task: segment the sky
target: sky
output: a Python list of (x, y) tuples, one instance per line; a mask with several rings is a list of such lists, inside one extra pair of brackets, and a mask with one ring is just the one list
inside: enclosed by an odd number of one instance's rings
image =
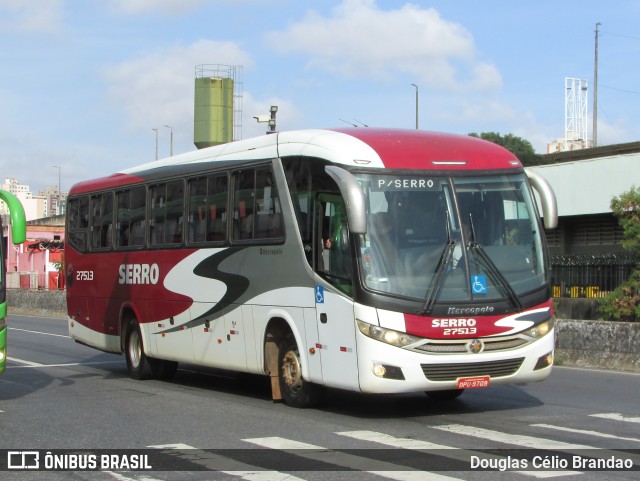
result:
[(545, 153), (547, 143), (565, 135), (565, 77), (588, 81), (589, 138), (592, 122), (596, 23), (600, 23), (598, 41), (598, 145), (640, 141), (640, 1), (617, 0), (614, 8), (602, 0), (514, 2), (491, 0), (437, 0), (433, 1), (349, 0), (0, 0), (0, 178), (14, 178), (36, 191), (60, 183), (63, 193), (79, 181), (110, 174), (155, 159), (157, 133), (159, 158), (169, 156), (172, 131), (174, 154), (195, 150), (193, 139), (194, 78), (197, 65), (235, 65), (242, 100), (242, 138), (264, 135), (267, 128), (252, 117), (268, 113), (270, 105), (278, 105), (277, 130), (349, 126), (348, 125), (415, 129), (416, 85), (420, 129), (464, 134), (486, 132), (518, 135), (530, 141), (538, 153)]

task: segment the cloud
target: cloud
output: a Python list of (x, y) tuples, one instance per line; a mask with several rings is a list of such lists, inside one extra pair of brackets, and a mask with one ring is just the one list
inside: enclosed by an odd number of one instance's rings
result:
[(206, 3), (206, 0), (109, 0), (109, 4), (112, 10), (125, 14), (138, 14), (150, 12), (157, 12), (165, 14), (179, 14), (192, 11)]
[[(54, 34), (58, 33), (62, 30), (63, 4), (62, 0), (0, 0), (0, 32), (27, 34)], [(5, 14), (1, 14), (4, 10)]]
[(250, 66), (253, 62), (249, 54), (244, 51), (234, 42), (223, 42), (208, 40), (200, 40), (188, 46), (176, 46), (164, 49), (108, 66), (103, 69), (103, 75), (108, 85), (108, 97), (111, 106), (124, 111), (127, 119), (126, 128), (132, 132), (150, 132), (150, 129), (168, 124), (172, 126), (176, 135), (176, 141), (192, 142), (193, 134), (193, 113), (195, 66), (210, 63), (213, 59), (220, 64)]
[(426, 85), (455, 90), (487, 90), (501, 88), (501, 77), (495, 66), (477, 60), (472, 36), (462, 25), (444, 20), (434, 8), (425, 9), (413, 4), (407, 4), (396, 10), (383, 10), (377, 6), (375, 0), (344, 0), (328, 18), (312, 11), (302, 20), (283, 31), (267, 33), (266, 39), (271, 47), (284, 54), (301, 54), (309, 57), (307, 64), (308, 69), (326, 70), (340, 76), (356, 77), (394, 78), (399, 74), (409, 74)]

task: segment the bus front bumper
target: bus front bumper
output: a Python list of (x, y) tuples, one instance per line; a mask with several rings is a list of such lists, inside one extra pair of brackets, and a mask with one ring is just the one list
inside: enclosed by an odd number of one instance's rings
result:
[(555, 333), (552, 329), (547, 335), (520, 348), (495, 352), (452, 354), (426, 354), (392, 346), (365, 336), (357, 331), (359, 375), (360, 390), (365, 393), (394, 393), (477, 388), (506, 384), (542, 381), (550, 375), (553, 359), (555, 340)]

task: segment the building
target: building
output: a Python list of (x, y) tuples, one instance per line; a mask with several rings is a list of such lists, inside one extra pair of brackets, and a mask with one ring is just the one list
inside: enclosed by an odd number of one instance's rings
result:
[(623, 232), (610, 207), (611, 199), (635, 187), (640, 187), (640, 142), (623, 144), (562, 152), (542, 156), (547, 164), (530, 168), (548, 180), (556, 193), (559, 217), (558, 229), (547, 232), (547, 240), (551, 254), (555, 284), (554, 297), (601, 297), (625, 280), (639, 261), (622, 248)]
[[(18, 246), (14, 246), (7, 240), (7, 284), (7, 288), (40, 289), (59, 289), (64, 287), (64, 278), (60, 274), (64, 260), (64, 228), (65, 216), (61, 215), (33, 220), (27, 222), (27, 232), (26, 241)], [(3, 223), (5, 234), (9, 233), (8, 227)]]

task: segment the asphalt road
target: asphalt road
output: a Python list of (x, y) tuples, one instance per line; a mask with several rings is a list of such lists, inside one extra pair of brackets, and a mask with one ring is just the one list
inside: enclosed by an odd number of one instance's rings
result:
[[(157, 481), (182, 480), (315, 481), (392, 479), (406, 481), (429, 480), (498, 480), (551, 478), (600, 480), (640, 479), (640, 375), (635, 374), (557, 367), (546, 382), (466, 391), (459, 399), (442, 405), (429, 400), (423, 393), (375, 397), (329, 389), (320, 408), (300, 411), (271, 401), (268, 379), (182, 365), (173, 381), (135, 381), (128, 378), (124, 357), (100, 352), (73, 342), (68, 336), (66, 320), (10, 315), (8, 336), (9, 356), (7, 371), (0, 377), (0, 457), (0, 466), (19, 466), (19, 456), (6, 450), (26, 452), (28, 466), (37, 451), (41, 468), (49, 451), (48, 462), (66, 463), (100, 461), (102, 455), (124, 454), (102, 469), (47, 471), (15, 470), (0, 472), (0, 479)], [(598, 458), (620, 463), (633, 463), (633, 470), (591, 471), (586, 464)], [(136, 461), (148, 461), (154, 470), (145, 471), (129, 470)]]

